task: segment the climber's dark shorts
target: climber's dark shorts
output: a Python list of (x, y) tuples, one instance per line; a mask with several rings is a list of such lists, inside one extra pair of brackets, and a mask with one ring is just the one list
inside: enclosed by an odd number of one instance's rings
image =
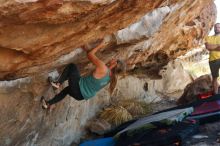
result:
[(212, 77), (215, 78), (219, 77), (219, 73), (220, 63), (220, 59), (216, 60), (214, 60), (209, 62), (209, 64), (211, 72)]

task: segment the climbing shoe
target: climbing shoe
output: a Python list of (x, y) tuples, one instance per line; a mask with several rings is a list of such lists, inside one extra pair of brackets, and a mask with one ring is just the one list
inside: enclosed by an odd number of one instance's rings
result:
[(60, 83), (53, 81), (52, 77), (48, 77), (48, 80), (52, 86), (53, 87), (56, 89), (59, 89), (60, 85)]
[(50, 107), (50, 106), (45, 99), (43, 95), (41, 98), (42, 106), (43, 109), (49, 109)]

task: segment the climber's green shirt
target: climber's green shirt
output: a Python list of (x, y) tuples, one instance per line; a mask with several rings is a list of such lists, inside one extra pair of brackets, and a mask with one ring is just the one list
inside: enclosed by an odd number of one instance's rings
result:
[(102, 79), (97, 79), (92, 76), (94, 75), (90, 75), (85, 77), (81, 77), (79, 83), (80, 90), (82, 95), (85, 98), (83, 99), (88, 99), (96, 95), (97, 92), (109, 83), (110, 79), (110, 72), (109, 69), (105, 77), (101, 78)]

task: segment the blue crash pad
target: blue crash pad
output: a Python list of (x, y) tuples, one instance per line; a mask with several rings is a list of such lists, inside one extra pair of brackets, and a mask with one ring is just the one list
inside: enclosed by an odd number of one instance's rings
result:
[(94, 140), (90, 140), (85, 142), (79, 145), (82, 146), (114, 146), (115, 144), (115, 142), (113, 138), (111, 137), (107, 138), (103, 138)]

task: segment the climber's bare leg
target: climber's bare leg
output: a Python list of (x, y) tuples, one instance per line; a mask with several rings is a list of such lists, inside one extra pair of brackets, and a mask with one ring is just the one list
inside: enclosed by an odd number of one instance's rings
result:
[(216, 76), (215, 79), (214, 77), (212, 81), (214, 92), (214, 94), (218, 94), (218, 88), (219, 86), (218, 81)]

